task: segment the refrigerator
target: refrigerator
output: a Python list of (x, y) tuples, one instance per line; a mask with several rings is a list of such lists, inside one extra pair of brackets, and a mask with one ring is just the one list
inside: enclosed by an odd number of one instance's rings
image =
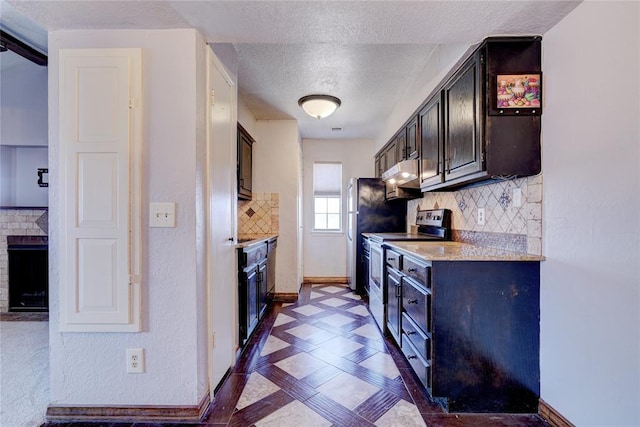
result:
[(347, 267), (351, 289), (359, 293), (364, 293), (365, 286), (364, 279), (367, 275), (365, 273), (366, 262), (361, 233), (368, 232), (372, 233), (379, 232), (406, 232), (407, 199), (386, 200), (386, 190), (384, 181), (378, 178), (350, 178), (347, 190)]

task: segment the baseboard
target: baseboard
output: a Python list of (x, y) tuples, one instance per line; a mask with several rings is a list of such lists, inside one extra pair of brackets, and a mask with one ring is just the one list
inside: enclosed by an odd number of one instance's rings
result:
[(48, 406), (46, 413), (46, 422), (128, 422), (179, 423), (200, 421), (205, 414), (210, 402), (210, 396), (207, 392), (198, 406), (150, 406), (145, 405), (135, 406)]
[(292, 303), (296, 302), (298, 299), (298, 293), (275, 293), (273, 297), (273, 301), (277, 302)]
[(349, 284), (349, 277), (303, 277), (303, 284)]
[(553, 427), (576, 427), (557, 411), (547, 403), (540, 399), (538, 411), (539, 415)]

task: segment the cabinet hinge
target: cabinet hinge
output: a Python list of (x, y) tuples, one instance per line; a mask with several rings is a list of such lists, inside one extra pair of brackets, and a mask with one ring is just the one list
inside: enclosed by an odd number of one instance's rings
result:
[(483, 65), (485, 64), (485, 58), (484, 54), (480, 54), (480, 64), (484, 64)]
[(134, 107), (134, 102), (133, 98), (131, 98), (129, 99), (129, 103), (128, 107), (129, 109), (133, 109)]
[(213, 88), (210, 93), (210, 104), (211, 106), (215, 105), (215, 91)]

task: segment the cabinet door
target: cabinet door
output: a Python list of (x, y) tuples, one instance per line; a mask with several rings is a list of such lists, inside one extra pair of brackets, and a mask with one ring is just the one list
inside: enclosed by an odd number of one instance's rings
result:
[(445, 127), (445, 181), (452, 180), (472, 173), (481, 171), (483, 167), (480, 119), (482, 106), (480, 102), (480, 73), (478, 56), (474, 54), (443, 89), (444, 99)]
[(388, 268), (387, 271), (386, 283), (387, 299), (387, 327), (389, 331), (398, 343), (400, 344), (401, 323), (400, 324), (401, 314), (401, 301), (402, 295), (401, 278), (398, 272), (394, 271), (392, 268)]
[(420, 121), (421, 145), (421, 188), (424, 189), (432, 185), (442, 183), (444, 179), (443, 168), (443, 147), (442, 104), (441, 94), (437, 93), (427, 104), (422, 111), (420, 111), (418, 117)]
[(59, 84), (60, 133), (58, 179), (55, 186), (60, 195), (59, 205), (60, 303), (60, 332), (133, 332), (141, 330), (140, 236), (142, 232), (140, 224), (141, 201), (142, 49), (61, 49), (60, 53)]
[(417, 159), (419, 156), (418, 131), (418, 118), (416, 117), (406, 126), (406, 150), (402, 158), (407, 159)]
[(385, 152), (385, 170), (387, 170), (396, 164), (398, 159), (397, 146), (397, 140), (398, 142), (397, 138), (393, 143), (389, 145)]
[(259, 319), (259, 303), (258, 280), (258, 271), (255, 267), (247, 274), (246, 285), (246, 316), (247, 332), (246, 337), (249, 337), (258, 323)]
[(406, 129), (403, 128), (396, 136), (395, 142), (396, 148), (396, 160), (393, 164), (389, 165), (389, 167), (398, 162), (406, 159), (407, 147), (407, 140)]
[(259, 316), (261, 319), (268, 305), (268, 278), (267, 280), (268, 271), (267, 260), (265, 259), (258, 267), (257, 279), (258, 295), (259, 312)]
[(379, 155), (375, 157), (374, 170), (375, 168), (375, 177), (379, 179), (384, 171), (384, 169), (382, 155)]
[(253, 140), (250, 135), (246, 132), (242, 126), (238, 125), (238, 170), (237, 174), (238, 180), (238, 198), (251, 200), (252, 196), (252, 148)]

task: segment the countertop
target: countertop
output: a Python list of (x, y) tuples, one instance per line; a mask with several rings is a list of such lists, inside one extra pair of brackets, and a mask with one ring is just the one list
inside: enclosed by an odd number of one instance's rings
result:
[(248, 239), (248, 240), (241, 242), (236, 243), (236, 248), (243, 248), (251, 246), (257, 244), (263, 243), (274, 238), (278, 237), (278, 233), (272, 233), (274, 234), (269, 234), (257, 236), (239, 236), (238, 240), (243, 240)]
[(408, 242), (394, 241), (387, 241), (384, 244), (390, 247), (410, 254), (428, 261), (539, 261), (544, 261), (544, 256), (527, 254), (492, 248), (457, 242), (413, 241)]

